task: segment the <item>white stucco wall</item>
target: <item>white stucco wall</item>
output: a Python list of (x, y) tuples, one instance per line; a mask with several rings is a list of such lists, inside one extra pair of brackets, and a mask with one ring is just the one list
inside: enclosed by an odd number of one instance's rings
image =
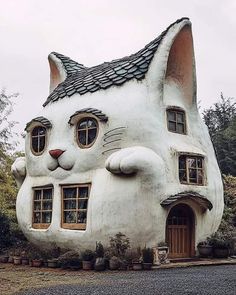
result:
[[(94, 248), (95, 241), (101, 241), (106, 245), (109, 241), (109, 237), (120, 231), (126, 234), (130, 238), (132, 245), (153, 246), (165, 239), (166, 218), (170, 209), (161, 207), (160, 202), (169, 196), (184, 191), (192, 191), (197, 192), (209, 199), (213, 205), (213, 209), (203, 213), (195, 203), (188, 202), (195, 214), (196, 243), (217, 230), (220, 222), (223, 210), (223, 193), (221, 177), (210, 138), (206, 127), (200, 117), (194, 98), (191, 103), (183, 97), (183, 90), (179, 84), (164, 79), (170, 47), (181, 28), (190, 22), (183, 21), (172, 28), (158, 48), (145, 79), (141, 81), (132, 80), (121, 86), (113, 86), (108, 89), (82, 95), (77, 94), (48, 105), (39, 114), (52, 122), (53, 127), (48, 133), (48, 142), (45, 152), (39, 156), (33, 155), (30, 148), (30, 137), (27, 133), (25, 146), (26, 160), (26, 177), (19, 191), (16, 205), (18, 222), (28, 239), (38, 244), (47, 245), (51, 242), (56, 242), (58, 246), (68, 248), (77, 249)], [(92, 184), (89, 200), (86, 230), (70, 230), (61, 228), (61, 198), (60, 185), (71, 183), (88, 183)], [(79, 149), (75, 139), (75, 127), (68, 124), (69, 117), (78, 110), (89, 107), (96, 108), (106, 114), (109, 118), (107, 123), (99, 122), (99, 132), (95, 144), (87, 149)], [(53, 198), (52, 222), (48, 229), (32, 229), (33, 187), (53, 184), (54, 191)], [(206, 185), (202, 186), (180, 184), (178, 172), (178, 156), (180, 152), (199, 154), (205, 156), (205, 163)], [(167, 130), (166, 109), (169, 105), (180, 107), (186, 111), (187, 135), (175, 134)], [(121, 137), (121, 141), (112, 143), (109, 148), (117, 147), (121, 149), (115, 153), (109, 152), (104, 154), (104, 133), (118, 127), (126, 127)], [(55, 149), (66, 150), (59, 158), (60, 165), (70, 171), (59, 168), (54, 171), (48, 170), (55, 165), (55, 161), (47, 151)], [(20, 179), (19, 173), (23, 168), (18, 166), (17, 161), (13, 167), (14, 174)], [(136, 173), (127, 177), (132, 172)]]

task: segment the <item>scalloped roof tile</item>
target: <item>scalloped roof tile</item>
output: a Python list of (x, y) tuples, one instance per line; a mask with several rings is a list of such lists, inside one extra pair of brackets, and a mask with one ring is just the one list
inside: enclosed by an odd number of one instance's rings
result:
[(163, 38), (171, 27), (175, 24), (187, 19), (189, 18), (184, 17), (173, 23), (159, 36), (148, 44), (142, 49), (136, 53), (126, 57), (108, 62), (95, 66), (89, 68), (70, 59), (70, 58), (58, 53), (54, 52), (53, 53), (56, 57), (60, 59), (67, 74), (67, 78), (55, 88), (53, 92), (49, 96), (43, 105), (44, 107), (48, 104), (54, 102), (67, 96), (69, 97), (77, 93), (82, 95), (88, 92), (93, 92), (110, 87), (114, 85), (118, 86), (134, 78), (140, 80), (144, 78), (154, 54), (156, 51)]

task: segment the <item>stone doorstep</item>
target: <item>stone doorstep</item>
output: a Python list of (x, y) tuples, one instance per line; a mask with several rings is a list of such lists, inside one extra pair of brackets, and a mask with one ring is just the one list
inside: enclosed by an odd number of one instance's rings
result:
[(178, 268), (185, 267), (200, 266), (217, 265), (236, 264), (236, 256), (233, 256), (233, 257), (226, 259), (214, 259), (202, 258), (198, 260), (194, 261), (182, 262), (172, 262), (167, 264), (155, 265), (152, 268), (153, 270), (167, 268)]

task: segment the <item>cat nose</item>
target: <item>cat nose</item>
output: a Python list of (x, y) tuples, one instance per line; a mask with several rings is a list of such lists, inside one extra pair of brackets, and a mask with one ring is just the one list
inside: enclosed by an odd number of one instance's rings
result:
[(64, 150), (58, 149), (53, 149), (55, 150), (50, 150), (49, 153), (54, 159), (58, 159), (64, 152)]

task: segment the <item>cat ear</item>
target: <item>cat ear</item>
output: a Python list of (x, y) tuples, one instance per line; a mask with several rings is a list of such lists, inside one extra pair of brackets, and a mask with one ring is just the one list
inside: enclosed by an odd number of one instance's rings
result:
[[(185, 18), (178, 22), (177, 22), (168, 28), (156, 53), (151, 66), (153, 73), (158, 67), (159, 71), (159, 78), (156, 73), (154, 79), (160, 83), (158, 87), (163, 90), (163, 98), (168, 100), (168, 96), (172, 95), (179, 91), (183, 104), (191, 106), (196, 104), (196, 76), (195, 63), (191, 23), (188, 19)], [(164, 93), (168, 89), (168, 94)]]
[(54, 52), (51, 52), (48, 57), (50, 69), (50, 93), (62, 82), (66, 79), (67, 76), (86, 68), (83, 65), (78, 63), (74, 61), (68, 57), (58, 53)]

